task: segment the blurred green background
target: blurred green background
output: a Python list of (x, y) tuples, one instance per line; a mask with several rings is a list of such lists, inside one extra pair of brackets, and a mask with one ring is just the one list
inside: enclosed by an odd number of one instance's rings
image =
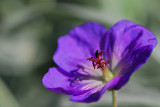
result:
[[(133, 21), (144, 26), (155, 34), (160, 43), (160, 0), (0, 0), (0, 107), (76, 107), (111, 107), (111, 93), (106, 93), (100, 101), (95, 103), (90, 104), (86, 104), (70, 102), (68, 99), (69, 96), (62, 95), (49, 91), (43, 87), (41, 80), (43, 76), (48, 70), (49, 66), (50, 67), (56, 66), (54, 62), (52, 61), (52, 57), (57, 47), (57, 39), (58, 37), (68, 33), (72, 28), (87, 21), (95, 21), (105, 25), (108, 30), (111, 25), (122, 19), (128, 19)], [(118, 99), (119, 107), (160, 107), (160, 44), (157, 45), (147, 63), (136, 72), (135, 72), (127, 85), (121, 89), (118, 93)]]

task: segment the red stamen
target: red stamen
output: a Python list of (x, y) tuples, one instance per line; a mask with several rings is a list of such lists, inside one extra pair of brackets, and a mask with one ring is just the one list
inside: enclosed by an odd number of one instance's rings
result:
[(105, 61), (105, 58), (103, 58), (103, 54), (101, 54), (105, 51), (103, 50), (99, 52), (98, 49), (95, 53), (95, 55), (96, 59), (95, 59), (92, 57), (91, 57), (86, 60), (92, 61), (92, 62), (94, 69), (95, 69), (97, 65), (97, 70), (99, 68), (103, 69), (103, 67), (106, 67), (109, 62), (109, 60)]

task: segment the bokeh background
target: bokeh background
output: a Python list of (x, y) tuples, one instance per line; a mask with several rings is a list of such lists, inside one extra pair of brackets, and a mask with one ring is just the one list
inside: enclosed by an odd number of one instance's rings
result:
[[(160, 0), (0, 0), (0, 107), (76, 107), (111, 107), (111, 93), (106, 93), (100, 101), (95, 103), (89, 104), (85, 104), (70, 102), (68, 99), (69, 96), (65, 96), (49, 91), (43, 87), (41, 80), (43, 76), (48, 70), (49, 66), (50, 67), (56, 66), (52, 59), (52, 57), (57, 47), (57, 38), (63, 35), (68, 33), (72, 28), (83, 23), (87, 21), (95, 21), (105, 25), (108, 30), (113, 24), (122, 19), (128, 19), (133, 21), (144, 26), (155, 34), (160, 43)], [(147, 63), (136, 72), (135, 72), (127, 85), (121, 89), (118, 93), (118, 99), (119, 107), (160, 107), (160, 44), (157, 45)]]

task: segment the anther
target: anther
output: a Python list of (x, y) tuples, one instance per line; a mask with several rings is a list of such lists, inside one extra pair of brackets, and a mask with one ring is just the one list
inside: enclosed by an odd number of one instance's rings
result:
[(95, 52), (95, 57), (97, 58), (99, 53), (98, 50)]
[(92, 64), (94, 68), (95, 69), (97, 65), (97, 69), (101, 68), (102, 70), (104, 66), (105, 68), (109, 62), (109, 60), (105, 61), (105, 57), (104, 59), (102, 54), (104, 51), (105, 50), (99, 51), (97, 50), (95, 53), (95, 59), (92, 57), (91, 57), (86, 60), (92, 61)]

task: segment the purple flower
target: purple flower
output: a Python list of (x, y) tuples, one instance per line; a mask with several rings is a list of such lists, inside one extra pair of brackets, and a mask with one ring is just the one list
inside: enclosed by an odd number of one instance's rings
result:
[(48, 72), (44, 76), (42, 80), (43, 84), (48, 90), (53, 91), (57, 93), (71, 95), (70, 99), (71, 101), (88, 103), (98, 101), (104, 93), (108, 90), (118, 90), (125, 85), (134, 71), (138, 69), (141, 65), (145, 63), (151, 54), (152, 50), (156, 46), (157, 42), (156, 38), (153, 33), (149, 31), (145, 28), (130, 21), (126, 20), (122, 20), (117, 23), (111, 27), (109, 31), (106, 30), (105, 27), (95, 22), (88, 22), (82, 25), (76, 27), (70, 31), (67, 35), (63, 36), (58, 39), (58, 48), (56, 52), (52, 58), (59, 67), (50, 68)]

